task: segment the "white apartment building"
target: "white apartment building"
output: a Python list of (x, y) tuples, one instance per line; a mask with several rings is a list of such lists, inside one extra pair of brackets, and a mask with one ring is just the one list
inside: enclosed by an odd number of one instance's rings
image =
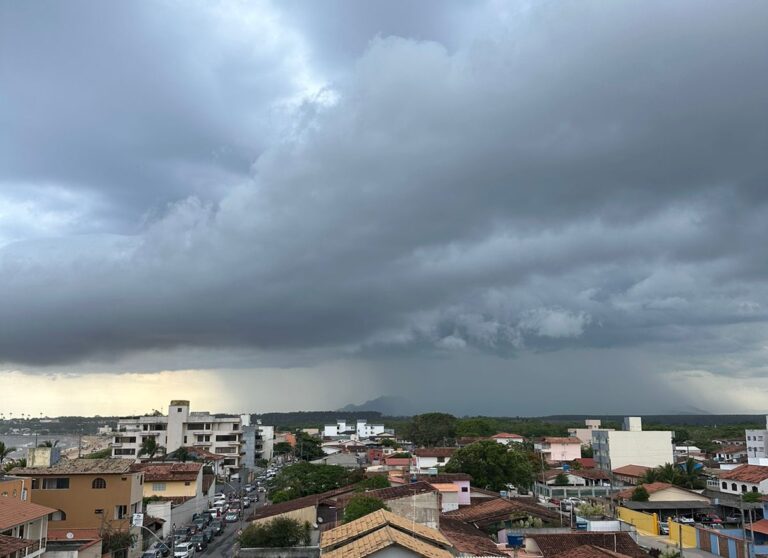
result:
[(142, 443), (149, 438), (154, 438), (158, 446), (165, 448), (166, 453), (170, 453), (182, 447), (201, 449), (224, 458), (217, 461), (217, 473), (233, 473), (241, 467), (242, 424), (241, 417), (213, 415), (207, 412), (190, 412), (190, 402), (185, 400), (175, 400), (170, 403), (167, 415), (133, 417), (120, 419), (111, 445), (113, 457), (131, 459), (138, 459)]
[(624, 421), (624, 431), (592, 430), (592, 446), (594, 450), (594, 456), (598, 469), (609, 471), (628, 465), (636, 465), (648, 467), (655, 467), (674, 462), (673, 454), (672, 431), (643, 431), (641, 417), (626, 417)]
[(574, 437), (579, 439), (583, 445), (591, 446), (592, 442), (592, 432), (597, 430), (608, 431), (613, 429), (602, 428), (600, 419), (585, 419), (585, 428), (570, 428), (568, 431), (570, 437)]
[(766, 429), (760, 430), (745, 430), (747, 459), (749, 464), (764, 466), (768, 465), (768, 452), (766, 452), (766, 444), (768, 441), (768, 416), (766, 416)]
[(332, 438), (346, 436), (357, 436), (358, 439), (373, 437), (383, 434), (385, 432), (385, 428), (383, 424), (368, 424), (366, 419), (358, 419), (354, 424), (350, 423), (343, 419), (338, 419), (335, 425), (325, 425), (323, 431), (323, 437), (328, 437)]

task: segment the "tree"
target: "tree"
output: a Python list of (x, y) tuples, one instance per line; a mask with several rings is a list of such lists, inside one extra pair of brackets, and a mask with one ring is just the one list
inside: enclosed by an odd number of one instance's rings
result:
[(456, 435), (460, 437), (488, 437), (498, 432), (492, 419), (481, 417), (458, 419), (456, 430)]
[[(157, 443), (156, 438), (151, 436), (144, 439), (139, 450), (138, 455), (140, 458), (143, 455), (147, 455), (149, 459), (153, 459), (156, 454), (164, 452), (164, 448)], [(177, 454), (179, 450), (173, 453)]]
[(371, 490), (376, 489), (387, 488), (391, 486), (389, 481), (386, 476), (379, 475), (375, 475), (365, 479), (359, 483), (358, 483), (357, 487), (363, 490)]
[(569, 480), (568, 475), (564, 474), (566, 473), (560, 472), (555, 478), (554, 484), (557, 486), (566, 486), (569, 484)]
[(397, 449), (398, 445), (398, 444), (394, 439), (386, 438), (382, 440), (381, 440), (380, 444), (382, 447), (386, 447), (390, 448)]
[(414, 416), (410, 422), (405, 428), (404, 437), (408, 439), (417, 446), (430, 447), (454, 445), (456, 436), (457, 420), (453, 415), (443, 413), (429, 413)]
[(361, 478), (353, 478), (353, 474), (342, 467), (331, 465), (316, 465), (305, 462), (301, 462), (284, 468), (271, 482), (270, 500), (276, 503), (323, 492), (351, 484)]
[(576, 513), (580, 516), (589, 518), (598, 517), (602, 517), (606, 515), (606, 510), (604, 506), (600, 504), (594, 504), (586, 502), (580, 504), (576, 510)]
[(358, 494), (350, 498), (344, 511), (344, 522), (347, 523), (381, 509), (388, 509), (382, 500), (378, 498), (364, 494)]
[(294, 519), (286, 517), (278, 517), (266, 523), (254, 524), (246, 528), (239, 537), (240, 548), (284, 548), (302, 545), (306, 546), (310, 544), (310, 527), (308, 523), (302, 523)]
[(286, 442), (279, 442), (273, 445), (273, 455), (282, 455), (289, 454), (293, 452), (293, 447), (290, 443)]
[(296, 439), (295, 454), (298, 459), (309, 461), (321, 458), (326, 455), (322, 448), (322, 444), (320, 440), (302, 431), (296, 431)]
[(46, 440), (38, 445), (39, 448), (51, 448), (58, 447), (59, 441), (59, 440), (52, 441), (50, 440)]
[(742, 495), (742, 501), (746, 503), (756, 503), (762, 501), (762, 495), (758, 492), (747, 492)]
[(640, 482), (649, 484), (661, 481), (660, 474), (658, 468), (653, 468), (645, 471), (640, 478)]
[(14, 452), (18, 448), (12, 447), (6, 447), (4, 442), (0, 441), (0, 464), (2, 464), (9, 455)]
[(581, 457), (584, 458), (590, 458), (594, 457), (594, 452), (593, 448), (589, 445), (582, 445), (581, 448)]
[(630, 500), (637, 502), (647, 502), (649, 499), (649, 494), (647, 490), (643, 485), (639, 485), (633, 491)]
[(508, 484), (526, 488), (530, 487), (534, 479), (534, 471), (530, 457), (526, 451), (513, 445), (508, 447), (493, 441), (479, 441), (456, 451), (445, 468), (446, 472), (462, 472), (473, 476), (473, 485), (493, 490), (505, 490)]
[(703, 466), (690, 457), (686, 461), (678, 465), (678, 485), (690, 489), (702, 489), (706, 487), (706, 485), (700, 478), (700, 474)]

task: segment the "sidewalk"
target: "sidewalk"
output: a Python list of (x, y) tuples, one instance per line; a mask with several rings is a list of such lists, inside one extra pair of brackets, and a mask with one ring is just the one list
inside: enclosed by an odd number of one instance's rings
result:
[[(638, 533), (637, 541), (640, 546), (647, 548), (655, 548), (664, 551), (671, 548), (677, 550), (679, 550), (678, 546), (673, 543), (667, 536), (658, 536), (642, 535)], [(683, 548), (683, 558), (720, 558), (718, 555), (695, 548)]]

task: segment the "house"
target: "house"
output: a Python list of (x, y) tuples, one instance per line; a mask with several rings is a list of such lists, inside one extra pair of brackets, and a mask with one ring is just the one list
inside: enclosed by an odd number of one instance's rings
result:
[(486, 557), (506, 557), (509, 555), (504, 552), (499, 550), (498, 546), (488, 535), (473, 525), (452, 518), (442, 517), (440, 523), (440, 531), (451, 543), (461, 557), (471, 556)]
[(23, 500), (8, 493), (8, 496), (0, 496), (0, 557), (16, 557), (35, 558), (46, 552), (46, 543), (48, 536), (48, 516), (58, 511), (52, 508)]
[(361, 459), (356, 454), (350, 453), (334, 453), (336, 454), (327, 455), (321, 458), (311, 461), (312, 464), (341, 466), (347, 469), (357, 469), (361, 468)]
[(735, 494), (740, 494), (748, 492), (758, 492), (762, 494), (768, 493), (768, 466), (764, 466), (745, 464), (730, 470), (722, 472), (719, 477), (720, 487), (720, 491), (724, 493)]
[(579, 439), (583, 445), (592, 446), (592, 431), (612, 431), (613, 429), (602, 428), (600, 419), (585, 419), (585, 428), (569, 428), (568, 431), (569, 437), (575, 437)]
[(748, 456), (747, 445), (735, 444), (722, 444), (715, 450), (714, 460), (720, 463), (746, 463)]
[(522, 443), (526, 440), (524, 437), (518, 434), (502, 432), (491, 436), (491, 439), (499, 443), (504, 445), (508, 445), (512, 443)]
[(45, 554), (45, 558), (102, 558), (103, 543), (99, 529), (49, 529), (48, 536), (47, 550)]
[[(428, 527), (437, 528), (440, 520), (442, 493), (432, 484), (422, 481), (367, 491), (364, 494), (384, 501), (390, 511), (409, 520)], [(351, 498), (359, 493), (353, 492), (333, 497), (336, 509), (340, 510), (339, 515), (343, 515), (343, 511)]]
[(641, 417), (626, 417), (624, 423), (624, 430), (618, 431), (610, 431), (596, 430), (592, 432), (593, 439), (592, 444), (598, 469), (608, 471), (628, 465), (640, 465), (653, 468), (674, 462), (673, 455), (672, 431), (643, 431)]
[(638, 484), (648, 471), (653, 468), (640, 465), (631, 464), (613, 469), (613, 474), (616, 481), (625, 485), (634, 486)]
[(703, 495), (668, 483), (660, 482), (642, 484), (649, 495), (648, 501), (638, 502), (630, 500), (636, 487), (628, 488), (618, 493), (615, 497), (621, 501), (621, 505), (626, 508), (647, 513), (656, 513), (662, 518), (680, 515), (689, 515), (699, 512), (709, 512), (713, 511), (710, 499)]
[(586, 554), (572, 554), (578, 549), (586, 545), (610, 551), (613, 558), (617, 558), (616, 554), (636, 558), (648, 558), (648, 556), (627, 532), (574, 532), (570, 533), (546, 534), (530, 534), (525, 537), (525, 554), (539, 555), (543, 558), (565, 557), (572, 558), (608, 558), (608, 556), (596, 556), (592, 553)]
[[(38, 462), (39, 466), (13, 469), (12, 474), (30, 479), (30, 500), (34, 503), (53, 509), (50, 519), (50, 528), (55, 529), (91, 529), (108, 527), (117, 531), (129, 530), (132, 514), (142, 512), (143, 482), (143, 473), (131, 470), (133, 463), (123, 459), (85, 459), (63, 460), (44, 466)], [(140, 554), (141, 549), (139, 544), (129, 552), (129, 556)], [(141, 529), (131, 528), (131, 532), (141, 539)]]
[[(574, 470), (552, 469), (541, 473), (534, 484), (534, 493), (538, 496), (547, 499), (561, 499), (567, 496), (586, 497), (606, 497), (610, 495), (611, 491), (610, 477), (608, 473), (597, 469)], [(567, 484), (559, 485), (557, 480), (565, 480)]]
[(531, 517), (537, 518), (550, 523), (559, 523), (561, 516), (557, 513), (537, 504), (533, 499), (524, 498), (504, 499), (491, 492), (473, 488), (473, 494), (477, 492), (483, 492), (482, 497), (472, 499), (472, 503), (468, 506), (462, 506), (457, 510), (444, 513), (442, 517), (449, 518), (472, 524), (484, 530), (511, 527), (514, 522)]
[(181, 525), (191, 522), (194, 514), (206, 511), (209, 507), (210, 498), (208, 496), (204, 479), (203, 465), (199, 463), (146, 463), (134, 465), (133, 470), (144, 473), (143, 498), (153, 498), (147, 505), (147, 516), (162, 520), (162, 536), (168, 536), (173, 524)]
[(581, 442), (578, 438), (572, 437), (546, 437), (534, 443), (534, 449), (541, 454), (547, 462), (569, 462), (581, 457)]
[(154, 439), (157, 446), (163, 447), (168, 454), (182, 447), (191, 448), (201, 448), (218, 455), (223, 455), (224, 459), (217, 461), (217, 474), (231, 475), (240, 469), (242, 462), (242, 428), (243, 416), (216, 415), (206, 412), (190, 412), (190, 402), (185, 400), (172, 400), (168, 408), (168, 416), (158, 414), (120, 419), (112, 443), (112, 457), (136, 460), (139, 456), (142, 445), (146, 440)]
[(457, 449), (453, 448), (421, 448), (415, 450), (413, 454), (416, 460), (416, 469), (420, 472), (426, 472), (431, 469), (446, 466)]
[(387, 556), (408, 558), (412, 557), (441, 558), (452, 558), (454, 548), (450, 541), (439, 531), (413, 522), (385, 510), (379, 510), (351, 522), (323, 532), (320, 541), (321, 555), (326, 558), (364, 558), (370, 556), (382, 557)]

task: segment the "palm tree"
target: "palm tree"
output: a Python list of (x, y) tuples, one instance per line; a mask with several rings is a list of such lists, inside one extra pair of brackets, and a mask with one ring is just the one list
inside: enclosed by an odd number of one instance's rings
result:
[(4, 463), (3, 462), (10, 454), (14, 452), (18, 448), (12, 447), (6, 447), (4, 442), (0, 441), (0, 464)]
[(648, 484), (658, 482), (660, 481), (660, 474), (658, 468), (653, 468), (645, 471), (645, 472), (640, 479), (641, 484)]
[(680, 483), (680, 486), (690, 489), (697, 489), (705, 487), (699, 477), (701, 466), (693, 458), (689, 458), (683, 463), (678, 465), (678, 475)]
[(53, 448), (58, 446), (59, 442), (59, 440), (52, 441), (50, 440), (46, 440), (38, 445), (38, 447), (43, 448)]
[(164, 449), (162, 446), (158, 445), (156, 439), (153, 437), (146, 437), (143, 441), (137, 456), (147, 455), (150, 460), (154, 458), (157, 453), (164, 453)]
[(666, 463), (657, 469), (659, 476), (659, 481), (668, 483), (673, 484), (680, 484), (681, 480), (681, 473), (679, 468), (675, 464), (671, 463)]

